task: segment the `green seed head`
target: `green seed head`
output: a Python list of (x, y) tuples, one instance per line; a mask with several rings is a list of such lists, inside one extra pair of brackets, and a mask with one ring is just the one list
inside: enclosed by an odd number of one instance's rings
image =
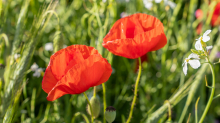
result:
[[(90, 100), (91, 105), (93, 114), (92, 114), (94, 118), (97, 118), (99, 116), (100, 110), (100, 102), (98, 98), (93, 96)], [(87, 105), (87, 111), (90, 116), (91, 114), (91, 110), (89, 105)]]
[(114, 107), (110, 106), (106, 108), (105, 114), (105, 118), (108, 123), (112, 123), (115, 119), (116, 115), (116, 109)]

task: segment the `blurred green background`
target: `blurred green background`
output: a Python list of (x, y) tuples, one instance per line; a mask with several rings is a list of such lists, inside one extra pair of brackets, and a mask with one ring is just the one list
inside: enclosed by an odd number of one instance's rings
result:
[[(81, 123), (86, 122), (91, 119), (86, 110), (87, 103), (83, 94), (75, 95), (65, 95), (53, 102), (46, 101), (47, 94), (42, 89), (41, 84), (44, 71), (48, 65), (50, 56), (56, 51), (66, 46), (77, 44), (82, 44), (95, 47), (99, 50), (103, 52), (103, 57), (107, 59), (112, 64), (113, 72), (109, 80), (105, 83), (106, 87), (106, 94), (107, 106), (115, 106), (117, 113), (115, 123), (121, 123), (125, 122), (129, 114), (133, 93), (134, 85), (137, 74), (136, 69), (137, 59), (129, 59), (113, 55), (101, 47), (102, 40), (114, 23), (114, 22), (122, 17), (136, 13), (144, 13), (155, 16), (163, 23), (168, 42), (164, 48), (157, 51), (147, 53), (147, 61), (143, 62), (143, 68), (139, 87), (138, 88), (138, 96), (131, 123), (148, 122), (156, 122), (163, 123), (167, 121), (168, 117), (168, 103), (172, 108), (172, 122), (178, 122), (186, 102), (188, 93), (192, 95), (184, 122), (186, 122), (190, 112), (191, 116), (189, 122), (195, 122), (195, 104), (198, 97), (200, 97), (198, 108), (198, 117), (200, 118), (204, 109), (210, 94), (210, 88), (205, 87), (205, 75), (207, 76), (208, 84), (211, 85), (212, 78), (210, 69), (206, 66), (194, 71), (190, 66), (186, 77), (182, 71), (182, 64), (185, 58), (191, 53), (190, 49), (194, 49), (195, 39), (199, 38), (207, 29), (213, 29), (210, 35), (211, 39), (207, 44), (215, 46), (211, 52), (212, 60), (217, 62), (219, 58), (218, 54), (219, 44), (219, 26), (210, 26), (211, 14), (206, 14), (213, 12), (218, 1), (200, 0), (166, 0), (159, 2), (153, 1), (141, 0), (62, 0), (58, 1), (42, 0), (0, 0), (0, 63), (1, 67), (0, 72), (0, 122), (31, 123)], [(217, 123), (220, 121), (220, 107), (219, 103), (220, 99), (216, 97), (213, 101), (207, 116), (204, 122)], [(103, 122), (103, 99), (102, 86), (97, 86), (97, 95), (100, 99), (101, 104), (101, 111), (100, 116), (94, 122)], [(219, 65), (215, 64), (216, 80), (216, 88), (215, 95), (220, 94), (219, 90), (220, 86)], [(195, 12), (197, 9), (201, 9), (204, 16), (200, 19), (196, 19)], [(39, 71), (32, 71), (31, 66), (35, 63), (40, 67)], [(197, 27), (202, 22), (202, 34), (196, 33)], [(86, 93), (90, 99), (93, 94), (93, 89), (91, 87)], [(14, 55), (20, 55), (17, 59)], [(169, 99), (169, 103), (164, 102)], [(196, 90), (192, 93), (190, 90)], [(191, 78), (196, 76), (196, 79)]]

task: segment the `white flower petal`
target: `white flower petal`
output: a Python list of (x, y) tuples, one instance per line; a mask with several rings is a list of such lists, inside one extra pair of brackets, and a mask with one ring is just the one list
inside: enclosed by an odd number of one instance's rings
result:
[(212, 49), (214, 47), (212, 46), (207, 46), (206, 49), (208, 51)]
[(170, 1), (169, 0), (166, 4), (169, 5), (173, 10), (176, 6), (176, 4), (174, 2)]
[(196, 69), (200, 67), (200, 65), (201, 65), (199, 60), (189, 60), (189, 62), (188, 62), (192, 68)]
[(63, 48), (66, 48), (68, 46), (65, 44), (64, 43)]
[(194, 58), (195, 59), (200, 59), (198, 55), (194, 53), (191, 53), (188, 57), (188, 59)]
[(43, 68), (39, 68), (36, 70), (35, 71), (33, 75), (35, 77), (40, 77), (41, 76), (41, 72), (43, 72)]
[(183, 66), (188, 63), (186, 61), (185, 59), (184, 62), (182, 65)]
[(155, 3), (159, 3), (163, 0), (155, 0)]
[(203, 36), (203, 39), (201, 39), (205, 42), (209, 41), (210, 39), (210, 37), (208, 36)]
[(211, 31), (212, 30), (207, 30), (203, 35), (203, 41), (206, 42), (210, 40), (210, 37), (208, 35)]
[(200, 40), (197, 40), (195, 44), (195, 49), (198, 50), (203, 50), (202, 47)]
[(145, 3), (145, 8), (147, 8), (149, 10), (152, 8), (153, 4), (154, 3), (147, 3), (146, 5)]
[(183, 67), (183, 71), (186, 76), (187, 73), (187, 63), (185, 63)]
[(49, 51), (53, 51), (53, 43), (49, 42), (51, 43), (46, 43), (44, 49), (45, 47), (45, 50)]
[(14, 57), (15, 61), (16, 60), (20, 57), (20, 54), (15, 54)]
[(202, 35), (205, 36), (203, 35), (208, 35), (211, 31), (212, 30), (208, 30)]
[(31, 71), (36, 71), (39, 67), (35, 62), (31, 67)]

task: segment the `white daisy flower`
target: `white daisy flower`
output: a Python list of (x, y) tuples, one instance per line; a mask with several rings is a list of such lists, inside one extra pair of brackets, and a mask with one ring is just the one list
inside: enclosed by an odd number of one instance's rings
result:
[[(195, 49), (198, 50), (203, 50), (202, 47), (201, 41), (206, 42), (210, 40), (210, 37), (208, 35), (211, 31), (212, 30), (208, 30), (202, 35), (204, 36), (202, 36), (197, 39), (195, 40), (197, 40), (195, 44)], [(208, 47), (210, 47), (209, 45)]]
[(195, 69), (199, 68), (201, 64), (200, 63), (199, 59), (200, 59), (198, 55), (193, 53), (191, 53), (188, 57), (188, 59), (187, 57), (182, 65), (183, 67), (183, 71), (186, 76), (187, 73), (187, 68), (188, 70), (187, 66), (187, 63), (189, 63), (191, 67)]
[(51, 41), (50, 43), (46, 43), (44, 49), (45, 47), (45, 50), (49, 51), (53, 51), (53, 43)]
[(35, 71), (33, 75), (35, 77), (40, 77), (42, 72), (43, 72), (43, 68), (39, 68), (36, 70)]
[(39, 67), (35, 62), (31, 67), (31, 71), (36, 71)]

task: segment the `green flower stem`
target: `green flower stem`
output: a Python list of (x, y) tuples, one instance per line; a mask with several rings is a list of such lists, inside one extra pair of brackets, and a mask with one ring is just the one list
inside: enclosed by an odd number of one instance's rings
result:
[(105, 85), (106, 84), (102, 83), (103, 91), (103, 106), (104, 104), (103, 111), (104, 109), (103, 114), (103, 123), (106, 123), (105, 116), (106, 102), (106, 92)]
[(94, 86), (93, 91), (93, 96), (96, 97), (96, 86)]
[(83, 92), (84, 96), (85, 96), (88, 103), (90, 107), (91, 111), (91, 123), (93, 123), (93, 119), (94, 121), (93, 117), (93, 113), (91, 104), (85, 92)]
[(139, 62), (139, 71), (138, 76), (136, 80), (135, 86), (134, 95), (132, 103), (131, 108), (128, 119), (127, 119), (126, 123), (129, 123), (132, 117), (134, 106), (136, 101), (137, 95), (138, 86), (141, 74), (141, 58), (140, 57), (138, 58)]
[(214, 96), (215, 86), (215, 74), (214, 69), (212, 63), (209, 62), (210, 67), (212, 72), (212, 88), (213, 86), (210, 97), (205, 109), (201, 118), (199, 122), (200, 123), (202, 123), (203, 122), (208, 111), (210, 107)]

